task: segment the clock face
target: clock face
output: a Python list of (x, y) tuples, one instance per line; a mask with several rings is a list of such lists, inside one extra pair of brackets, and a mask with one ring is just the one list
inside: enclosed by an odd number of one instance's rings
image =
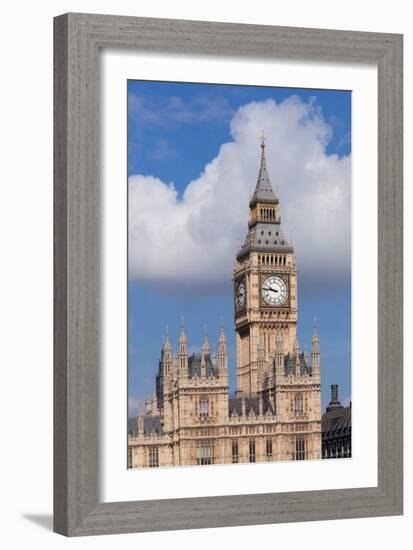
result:
[(242, 309), (245, 307), (246, 299), (246, 290), (244, 281), (243, 280), (238, 283), (237, 287), (236, 296), (236, 300), (238, 309)]
[(262, 296), (264, 300), (268, 305), (276, 307), (281, 306), (286, 301), (288, 294), (287, 285), (285, 281), (281, 278), (275, 275), (271, 275), (262, 280)]

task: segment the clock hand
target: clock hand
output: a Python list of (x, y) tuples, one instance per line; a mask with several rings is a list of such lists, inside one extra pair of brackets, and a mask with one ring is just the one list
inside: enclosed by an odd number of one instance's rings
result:
[(263, 287), (263, 290), (265, 290), (273, 292), (278, 293), (278, 290), (276, 289), (274, 289), (270, 287)]

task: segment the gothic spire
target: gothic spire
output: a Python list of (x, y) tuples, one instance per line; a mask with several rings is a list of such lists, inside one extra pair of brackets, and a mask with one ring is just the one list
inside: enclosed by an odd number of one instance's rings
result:
[(225, 334), (224, 329), (223, 319), (221, 319), (221, 327), (219, 339), (219, 343), (226, 343), (226, 338)]
[(168, 324), (166, 327), (165, 337), (164, 335), (163, 351), (171, 351), (172, 349), (172, 347), (169, 338), (169, 333)]
[(187, 342), (186, 336), (185, 334), (183, 321), (183, 317), (181, 317), (180, 331), (179, 342), (181, 344), (186, 344)]
[(202, 346), (202, 352), (205, 354), (209, 354), (210, 352), (210, 347), (208, 339), (207, 331), (207, 327), (205, 324), (205, 335), (204, 342)]
[(320, 351), (320, 342), (318, 334), (316, 322), (316, 318), (314, 317), (313, 327), (312, 346), (312, 353), (314, 357), (314, 354), (319, 355)]
[(318, 332), (317, 330), (316, 317), (314, 317), (313, 324), (313, 328), (312, 343), (313, 349), (318, 348), (319, 340)]
[(274, 192), (272, 188), (267, 169), (266, 165), (265, 150), (265, 137), (262, 133), (261, 140), (261, 159), (257, 182), (255, 189), (250, 202), (250, 207), (254, 206), (258, 202), (274, 202), (278, 201), (278, 197)]

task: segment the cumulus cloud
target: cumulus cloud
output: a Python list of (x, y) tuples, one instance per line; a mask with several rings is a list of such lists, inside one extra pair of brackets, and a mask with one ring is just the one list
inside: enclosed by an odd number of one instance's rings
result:
[(336, 288), (348, 283), (350, 275), (350, 157), (326, 154), (326, 147), (332, 136), (332, 130), (313, 100), (305, 103), (295, 95), (278, 104), (272, 99), (261, 102), (252, 102), (239, 108), (230, 122), (231, 141), (222, 145), (217, 156), (208, 163), (198, 178), (188, 183), (183, 196), (179, 197), (174, 185), (152, 176), (135, 174), (129, 178), (129, 275), (131, 279), (157, 284), (161, 288), (187, 291), (191, 289), (207, 293), (225, 287), (231, 280), (234, 257), (247, 232), (248, 202), (255, 185), (259, 168), (260, 150), (258, 139), (263, 129), (266, 136), (266, 156), (271, 182), (279, 191), (283, 231), (288, 237), (292, 231), (299, 272), (301, 288)]

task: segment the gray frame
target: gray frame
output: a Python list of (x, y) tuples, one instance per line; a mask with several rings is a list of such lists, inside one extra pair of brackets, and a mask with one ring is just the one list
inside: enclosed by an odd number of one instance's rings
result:
[[(402, 35), (389, 34), (144, 18), (81, 14), (65, 14), (54, 19), (54, 93), (54, 259), (54, 531), (68, 536), (244, 525), (402, 514), (403, 499), (402, 386)], [(142, 49), (149, 51), (220, 55), (368, 63), (378, 65), (378, 216), (379, 336), (378, 358), (378, 487), (147, 501), (102, 503), (99, 499), (99, 360), (100, 336), (99, 245), (100, 239), (99, 176), (99, 80), (98, 63), (99, 49), (105, 47)]]

